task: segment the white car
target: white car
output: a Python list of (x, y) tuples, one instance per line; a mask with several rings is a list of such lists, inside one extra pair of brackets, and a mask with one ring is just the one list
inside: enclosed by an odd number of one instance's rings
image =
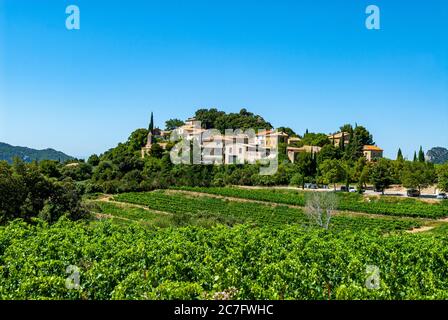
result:
[(349, 187), (349, 191), (350, 193), (354, 193), (358, 191), (353, 187)]
[(448, 199), (448, 197), (446, 193), (439, 193), (436, 198), (439, 199)]

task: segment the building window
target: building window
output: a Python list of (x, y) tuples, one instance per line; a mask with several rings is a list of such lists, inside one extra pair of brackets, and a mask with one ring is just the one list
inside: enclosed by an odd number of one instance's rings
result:
[(239, 154), (242, 154), (242, 148), (239, 148)]

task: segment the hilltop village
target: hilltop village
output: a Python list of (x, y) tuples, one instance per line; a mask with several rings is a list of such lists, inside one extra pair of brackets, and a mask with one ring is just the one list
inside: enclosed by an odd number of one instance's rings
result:
[[(183, 139), (189, 141), (197, 141), (201, 152), (201, 163), (206, 164), (234, 164), (255, 163), (263, 159), (275, 156), (280, 144), (286, 147), (279, 151), (284, 152), (291, 163), (294, 163), (300, 153), (318, 154), (322, 149), (323, 145), (322, 140), (318, 143), (314, 145), (307, 144), (306, 139), (304, 139), (290, 130), (274, 129), (267, 130), (263, 129), (257, 131), (253, 130), (231, 130), (222, 134), (217, 130), (213, 131), (202, 127), (201, 122), (195, 117), (188, 118), (185, 122), (172, 130), (162, 130), (158, 128), (154, 128), (153, 116), (151, 113), (151, 121), (148, 130), (148, 136), (146, 145), (141, 150), (142, 158), (150, 154), (153, 144), (158, 144), (164, 151), (170, 143), (170, 137), (176, 137), (175, 140)], [(350, 132), (339, 131), (334, 133), (326, 135), (328, 142), (335, 147), (343, 149), (349, 146), (352, 134), (354, 133)], [(375, 145), (366, 144), (362, 146), (362, 153), (368, 162), (383, 158), (383, 149)], [(308, 131), (305, 135), (309, 135)]]

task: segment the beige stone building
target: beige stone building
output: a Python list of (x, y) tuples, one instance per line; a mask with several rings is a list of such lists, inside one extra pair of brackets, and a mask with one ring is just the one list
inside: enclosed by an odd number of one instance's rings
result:
[(289, 139), (288, 137), (287, 144), (289, 145), (300, 142), (302, 139), (298, 137), (290, 137)]
[(364, 145), (363, 148), (363, 153), (368, 162), (373, 161), (379, 159), (383, 157), (383, 149), (373, 145)]
[(332, 134), (328, 135), (328, 137), (335, 147), (342, 145), (341, 144), (341, 140), (345, 141), (344, 142), (344, 146), (346, 146), (349, 144), (350, 140), (350, 134), (346, 132), (339, 132)]
[(318, 146), (314, 146), (306, 145), (302, 147), (287, 147), (287, 152), (288, 158), (293, 164), (295, 161), (296, 155), (300, 153), (311, 153), (315, 154), (320, 152), (322, 148)]

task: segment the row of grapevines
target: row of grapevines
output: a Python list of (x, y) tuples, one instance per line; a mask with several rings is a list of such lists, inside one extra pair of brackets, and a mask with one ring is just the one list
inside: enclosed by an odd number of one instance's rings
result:
[[(153, 192), (138, 193), (126, 193), (115, 196), (114, 200), (142, 205), (154, 210), (158, 210), (180, 215), (189, 214), (198, 216), (206, 214), (214, 216), (227, 217), (239, 220), (239, 222), (249, 222), (261, 225), (282, 226), (286, 224), (293, 224), (308, 225), (309, 221), (301, 208), (292, 208), (285, 206), (261, 204), (251, 202), (231, 201), (223, 199), (201, 196), (190, 196), (180, 193), (158, 191)], [(336, 216), (331, 219), (330, 228), (355, 230), (364, 229), (378, 229), (384, 232), (409, 229), (421, 225), (418, 221), (411, 219), (400, 219)]]
[[(404, 216), (428, 218), (438, 218), (448, 216), (448, 201), (442, 201), (438, 203), (430, 203), (415, 199), (392, 197), (365, 197), (361, 195), (349, 193), (338, 193), (339, 202), (338, 209), (349, 211), (397, 216)], [(249, 189), (234, 187), (224, 187), (220, 188), (216, 187), (209, 188), (203, 187), (181, 187), (177, 189), (240, 198), (301, 206), (305, 205), (306, 192), (293, 190), (269, 189)]]
[[(253, 228), (250, 224), (232, 227), (218, 226), (210, 229), (196, 227), (149, 229), (134, 225), (128, 227), (116, 226), (104, 221), (89, 225), (63, 219), (51, 226), (41, 223), (33, 225), (15, 221), (0, 229), (0, 299), (210, 299), (226, 292), (236, 299), (448, 299), (448, 239), (444, 236), (413, 234), (394, 234), (387, 237), (372, 233), (344, 231), (337, 233), (314, 229), (304, 230), (295, 226)], [(68, 265), (76, 266), (79, 270), (79, 289), (75, 290), (66, 287)], [(372, 270), (376, 270), (374, 286), (366, 286), (372, 276)]]

